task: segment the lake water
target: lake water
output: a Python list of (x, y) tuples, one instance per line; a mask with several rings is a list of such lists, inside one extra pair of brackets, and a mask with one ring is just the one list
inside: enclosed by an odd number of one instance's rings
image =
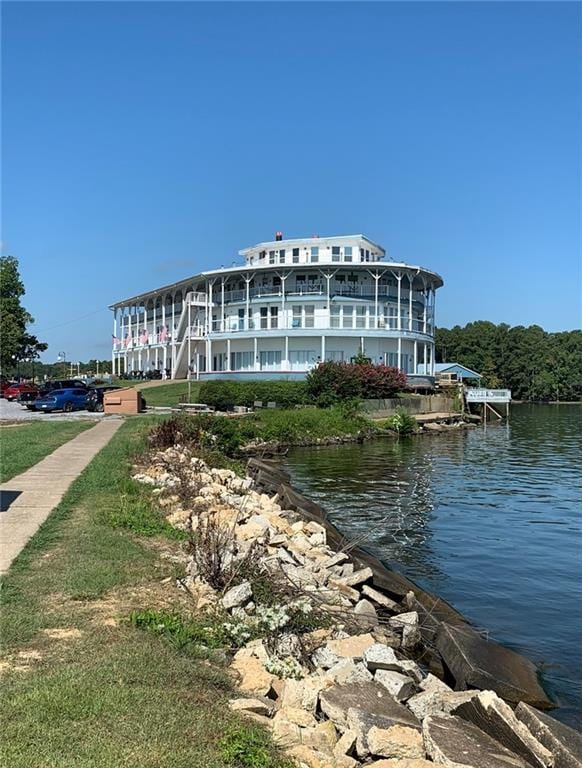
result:
[(294, 450), (287, 459), (294, 484), (326, 509), (340, 530), (352, 539), (366, 536), (366, 548), (429, 590), (445, 598), (477, 626), (489, 630), (490, 637), (522, 653), (540, 665), (543, 685), (559, 706), (554, 715), (582, 731), (582, 405), (514, 405), (507, 424), (398, 440), (384, 439), (356, 445)]

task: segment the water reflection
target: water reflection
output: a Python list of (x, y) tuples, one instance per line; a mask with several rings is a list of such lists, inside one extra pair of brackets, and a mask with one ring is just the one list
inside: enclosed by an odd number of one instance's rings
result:
[(442, 434), (398, 442), (385, 440), (359, 445), (294, 451), (287, 460), (296, 484), (328, 510), (340, 529), (351, 539), (368, 536), (367, 545), (374, 553), (433, 591), (438, 592), (479, 625), (490, 630), (493, 637), (525, 653), (535, 661), (551, 665), (545, 675), (551, 690), (565, 706), (559, 716), (572, 721), (582, 709), (582, 653), (579, 638), (582, 627), (582, 588), (580, 579), (582, 560), (582, 475), (579, 468), (582, 451), (582, 406), (514, 406), (509, 425)]

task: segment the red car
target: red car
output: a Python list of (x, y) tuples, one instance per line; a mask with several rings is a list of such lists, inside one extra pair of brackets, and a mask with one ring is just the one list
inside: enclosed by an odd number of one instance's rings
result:
[(35, 393), (38, 391), (36, 386), (26, 383), (12, 383), (5, 388), (3, 394), (6, 400), (11, 401), (16, 400), (22, 392), (28, 392)]

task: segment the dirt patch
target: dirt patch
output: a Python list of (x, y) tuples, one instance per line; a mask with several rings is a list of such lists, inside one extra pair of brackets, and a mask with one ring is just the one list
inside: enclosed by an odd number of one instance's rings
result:
[(4, 659), (0, 660), (0, 675), (9, 672), (26, 672), (30, 670), (34, 663), (42, 659), (42, 655), (39, 651), (32, 649), (28, 649), (13, 654), (7, 655)]
[(82, 636), (81, 630), (74, 628), (48, 628), (41, 631), (47, 636), (52, 639), (61, 640), (74, 639), (78, 638)]

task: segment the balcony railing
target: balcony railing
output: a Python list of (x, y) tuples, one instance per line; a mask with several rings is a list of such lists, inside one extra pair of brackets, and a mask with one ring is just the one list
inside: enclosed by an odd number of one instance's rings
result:
[[(376, 294), (375, 284), (366, 284), (350, 285), (350, 283), (336, 283), (330, 284), (330, 296), (343, 296), (355, 298), (374, 298)], [(306, 282), (305, 284), (299, 283), (285, 286), (285, 297), (308, 296), (327, 296), (327, 284), (320, 282), (314, 283)], [(267, 285), (260, 287), (249, 288), (248, 296), (250, 300), (258, 298), (282, 298), (283, 294), (281, 286), (271, 285)], [(224, 303), (243, 302), (247, 300), (247, 289), (224, 291)], [(383, 299), (389, 298), (397, 302), (398, 296), (397, 288), (391, 286), (379, 285), (378, 290), (378, 296)], [(416, 290), (412, 292), (412, 302), (418, 302), (424, 305), (425, 297), (423, 293)], [(402, 288), (401, 293), (401, 302), (409, 301), (409, 289)], [(215, 302), (221, 299), (222, 295), (221, 291), (215, 291), (213, 298)]]
[[(279, 318), (275, 321), (270, 317), (261, 322), (247, 321), (243, 319), (228, 318), (223, 322), (218, 320), (212, 321), (212, 332), (226, 334), (256, 331), (301, 330), (334, 330), (367, 331), (382, 330), (398, 331), (396, 318), (391, 318), (388, 322), (383, 318), (379, 318), (378, 326), (375, 325), (374, 318), (370, 318), (367, 323), (359, 317), (350, 322), (339, 318), (315, 318), (293, 318), (289, 319)], [(416, 333), (424, 333), (424, 321), (413, 319), (411, 329), (408, 320), (402, 322), (401, 333), (411, 332)], [(431, 332), (430, 324), (427, 323), (427, 335)]]

